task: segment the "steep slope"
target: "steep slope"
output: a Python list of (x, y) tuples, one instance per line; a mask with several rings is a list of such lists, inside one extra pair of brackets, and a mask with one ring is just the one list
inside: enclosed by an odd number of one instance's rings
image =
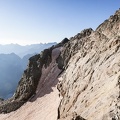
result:
[[(58, 87), (59, 90), (61, 94), (62, 98), (59, 108), (59, 114), (58, 118), (61, 120), (69, 120), (73, 118), (75, 116), (81, 116), (86, 119), (89, 120), (120, 120), (120, 101), (120, 83), (119, 85), (120, 79), (120, 25), (120, 10), (115, 13), (115, 15), (111, 17), (98, 27), (96, 31), (92, 31), (90, 35), (84, 36), (81, 38), (77, 35), (79, 37), (74, 37), (72, 41), (71, 39), (65, 47), (64, 45), (64, 50), (61, 55), (61, 58), (62, 56), (64, 62), (65, 72), (61, 75), (60, 80)], [(67, 51), (71, 51), (69, 56), (66, 56)], [(66, 60), (67, 60), (70, 59), (68, 63), (66, 65)], [(85, 30), (84, 33), (88, 32), (88, 30)], [(68, 57), (71, 56), (73, 57)]]
[[(49, 63), (49, 67), (45, 68), (45, 65), (42, 69), (42, 74), (38, 84), (38, 86), (35, 93), (29, 100), (29, 102), (28, 102), (23, 106), (16, 111), (8, 114), (6, 115), (2, 115), (0, 116), (0, 120), (22, 120), (20, 119), (27, 120), (34, 120), (32, 119), (39, 120), (56, 120), (57, 118), (57, 111), (60, 99), (59, 100), (58, 91), (56, 85), (58, 82), (57, 75), (62, 71), (60, 70), (59, 70), (55, 61), (55, 60), (60, 53), (60, 49), (62, 48), (57, 48), (52, 51), (52, 60), (50, 64)], [(14, 103), (13, 106), (14, 108)]]
[[(39, 114), (44, 114), (42, 115), (41, 116), (41, 120), (46, 120), (51, 118), (51, 120), (56, 119), (57, 119), (57, 111), (59, 103), (59, 100), (58, 91), (56, 87), (58, 80), (57, 78), (61, 71), (58, 67), (56, 61), (56, 60), (59, 55), (63, 45), (65, 43), (69, 40), (68, 39), (64, 39), (63, 41), (55, 46), (50, 47), (52, 48), (46, 49), (39, 54), (32, 57), (29, 60), (28, 68), (25, 70), (23, 75), (18, 85), (17, 89), (12, 98), (8, 99), (9, 100), (1, 101), (0, 104), (0, 113), (8, 113), (16, 110), (18, 111), (9, 114), (0, 116), (0, 119), (7, 119), (9, 120), (11, 118), (12, 120), (21, 119), (27, 119), (28, 116), (28, 120), (33, 119), (33, 117), (29, 118), (31, 114), (32, 111), (34, 111), (33, 116), (34, 116), (39, 120)], [(21, 118), (17, 118), (13, 115), (19, 116)], [(23, 113), (25, 113), (24, 110), (26, 107), (26, 114)], [(33, 107), (34, 106), (38, 105), (35, 108), (34, 110)], [(23, 107), (22, 105), (26, 102), (27, 102)], [(37, 112), (41, 107), (41, 111)], [(50, 101), (51, 99), (51, 104), (49, 103)], [(46, 110), (46, 114), (44, 113)], [(50, 110), (54, 109), (53, 110), (53, 111)], [(27, 107), (30, 106), (32, 107)], [(37, 116), (38, 113), (38, 118)], [(48, 105), (48, 109), (47, 107)], [(49, 112), (49, 116), (48, 114)]]
[[(0, 107), (0, 113), (9, 113), (7, 114), (1, 114), (0, 117), (1, 120), (17, 120), (21, 119), (26, 120), (50, 120), (88, 120), (120, 120), (120, 9), (114, 15), (100, 25), (95, 31), (90, 28), (84, 30), (80, 33), (73, 37), (69, 40), (66, 38), (60, 43), (48, 49), (44, 50), (41, 54), (31, 57), (29, 61), (28, 67), (25, 71), (14, 95), (10, 100), (4, 101), (1, 100)], [(59, 97), (57, 89), (58, 87), (59, 93)]]

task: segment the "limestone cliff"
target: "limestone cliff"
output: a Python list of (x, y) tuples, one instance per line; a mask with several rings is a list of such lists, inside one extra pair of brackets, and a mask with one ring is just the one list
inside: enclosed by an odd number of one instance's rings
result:
[[(11, 99), (4, 101), (2, 100), (0, 103), (0, 113), (7, 113), (18, 109), (17, 111), (6, 115), (0, 115), (1, 120), (11, 120), (9, 119), (15, 120), (18, 115), (20, 119), (29, 120), (35, 119), (36, 120), (57, 120), (55, 119), (62, 120), (120, 120), (120, 9), (108, 19), (103, 22), (95, 31), (90, 28), (82, 31), (73, 37), (69, 39), (65, 38), (62, 42), (48, 49), (44, 50), (41, 54), (31, 57), (29, 61), (28, 67), (25, 71), (19, 83), (16, 91), (14, 95)], [(56, 84), (59, 91), (59, 96), (55, 93), (57, 93)], [(24, 110), (28, 111), (24, 115)], [(27, 108), (31, 105), (30, 109)], [(57, 102), (58, 96), (59, 100)], [(18, 107), (23, 106), (20, 108)]]

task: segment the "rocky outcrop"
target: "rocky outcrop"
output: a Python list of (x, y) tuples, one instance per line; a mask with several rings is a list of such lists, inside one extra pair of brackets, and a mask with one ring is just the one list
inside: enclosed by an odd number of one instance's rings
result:
[[(58, 66), (59, 68), (64, 70), (65, 68), (66, 66), (67, 68), (67, 64), (72, 56), (74, 56), (78, 51), (78, 50), (82, 49), (81, 48), (84, 44), (87, 39), (89, 39), (90, 34), (93, 32), (92, 28), (88, 28), (90, 29), (86, 29), (82, 31), (80, 32), (82, 33), (78, 33), (78, 34), (71, 38), (70, 37), (70, 41), (69, 41), (65, 44), (64, 45), (60, 55), (59, 56), (56, 61), (58, 64)], [(83, 55), (86, 54), (86, 52), (85, 54), (83, 50), (82, 53)]]
[(17, 109), (23, 104), (35, 93), (37, 86), (38, 83), (41, 75), (42, 74), (41, 71), (44, 64), (46, 68), (48, 66), (51, 61), (51, 54), (52, 48), (48, 49), (46, 49), (42, 52), (41, 53), (41, 54), (36, 55), (30, 58), (29, 61), (28, 68), (25, 70), (23, 75), (19, 83), (18, 84), (17, 90), (16, 91), (13, 97), (9, 100), (4, 101), (1, 105), (0, 103), (0, 113), (5, 112), (3, 113), (7, 113), (13, 111)]
[[(120, 36), (120, 10), (119, 10), (112, 16), (98, 27), (95, 31), (91, 30), (89, 33), (91, 34), (84, 34), (87, 36), (81, 37), (73, 37), (68, 43), (68, 44), (63, 45), (66, 46), (62, 49), (64, 50), (60, 56), (63, 61), (63, 66), (65, 70), (59, 79), (58, 89), (59, 89), (62, 99), (59, 108), (59, 115), (58, 119), (61, 120), (69, 120), (71, 119), (71, 115), (75, 113), (85, 119), (90, 120), (107, 120), (109, 119), (120, 120), (120, 101), (119, 103), (120, 95), (119, 79), (120, 77)], [(86, 32), (87, 32), (90, 31), (89, 28)]]
[(120, 32), (120, 23), (119, 25), (120, 21), (120, 9), (116, 11), (114, 15), (111, 15), (109, 19), (105, 20), (101, 25), (97, 26), (99, 27), (95, 30), (103, 34), (109, 38), (111, 39), (113, 37), (114, 39), (115, 36), (119, 36)]
[[(114, 15), (100, 25), (95, 31), (90, 28), (84, 30), (73, 37), (69, 39), (65, 38), (62, 42), (48, 49), (44, 50), (41, 54), (31, 57), (29, 61), (28, 67), (25, 71), (20, 81), (16, 91), (13, 97), (6, 101), (2, 101), (0, 104), (0, 113), (7, 113), (17, 109), (24, 103), (29, 100), (32, 106), (36, 105), (34, 101), (38, 102), (37, 103), (37, 109), (40, 110), (42, 118), (36, 117), (36, 113), (32, 113), (36, 110), (30, 111), (26, 106), (30, 103), (26, 103), (21, 110), (25, 108), (29, 111), (27, 115), (28, 119), (32, 120), (30, 114), (32, 114), (36, 120), (45, 120), (49, 119), (54, 120), (56, 119), (61, 120), (120, 120), (120, 9)], [(56, 86), (56, 84), (59, 91), (60, 103), (56, 102), (54, 103), (59, 105), (59, 107), (56, 105), (54, 108), (53, 102), (53, 98), (56, 98), (57, 94), (54, 94), (54, 88), (51, 87)], [(53, 118), (54, 115), (49, 112), (53, 110), (57, 111), (57, 115)], [(53, 107), (47, 102), (51, 100)], [(41, 100), (37, 100), (40, 96)], [(8, 118), (12, 118), (11, 114)], [(26, 119), (25, 115), (22, 119)], [(19, 112), (16, 112), (18, 117)], [(51, 117), (46, 117), (48, 114)], [(44, 118), (43, 114), (46, 115)], [(43, 111), (48, 111), (44, 113)]]

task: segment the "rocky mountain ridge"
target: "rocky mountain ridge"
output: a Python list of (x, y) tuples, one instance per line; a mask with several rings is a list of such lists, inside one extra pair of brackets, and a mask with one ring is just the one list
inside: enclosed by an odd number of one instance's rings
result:
[[(57, 85), (60, 95), (59, 93), (60, 102), (58, 108), (56, 106), (55, 109), (57, 112), (57, 117), (53, 119), (54, 115), (48, 119), (48, 117), (44, 118), (42, 114), (37, 117), (42, 120), (54, 119), (63, 120), (120, 120), (120, 9), (116, 13), (107, 20), (104, 21), (95, 31), (90, 28), (84, 30), (73, 37), (69, 39), (65, 38), (62, 42), (57, 45), (53, 46), (50, 48), (45, 50), (39, 54), (30, 58), (29, 61), (28, 67), (25, 71), (19, 83), (16, 91), (13, 97), (6, 101), (1, 101), (0, 106), (0, 113), (8, 113), (17, 109), (18, 109), (22, 105), (25, 107), (24, 103), (28, 101), (36, 101), (36, 98), (40, 97), (41, 99), (48, 96), (52, 94), (52, 90), (49, 89), (49, 85), (53, 86)], [(29, 113), (33, 114), (31, 110), (26, 117), (21, 119), (25, 119), (29, 118)], [(44, 112), (48, 112), (49, 106), (47, 107)], [(11, 113), (9, 118), (13, 119)], [(3, 116), (2, 119), (8, 119)], [(58, 97), (57, 95), (53, 97)]]

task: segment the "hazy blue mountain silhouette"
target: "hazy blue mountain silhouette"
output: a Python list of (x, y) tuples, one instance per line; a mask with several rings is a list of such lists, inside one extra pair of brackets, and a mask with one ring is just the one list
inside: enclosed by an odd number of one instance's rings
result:
[(52, 42), (54, 43), (47, 43), (43, 44), (43, 43), (38, 44), (34, 44), (23, 46), (16, 44), (10, 44), (4, 45), (0, 45), (0, 53), (8, 54), (13, 53), (14, 53), (22, 58), (23, 57), (28, 54), (31, 54), (38, 53), (46, 48), (51, 47), (51, 46), (56, 44), (56, 42)]
[(22, 75), (23, 71), (22, 61), (20, 57), (13, 53), (9, 54), (0, 54), (0, 97), (3, 98), (7, 98), (11, 96), (15, 90), (18, 82)]

